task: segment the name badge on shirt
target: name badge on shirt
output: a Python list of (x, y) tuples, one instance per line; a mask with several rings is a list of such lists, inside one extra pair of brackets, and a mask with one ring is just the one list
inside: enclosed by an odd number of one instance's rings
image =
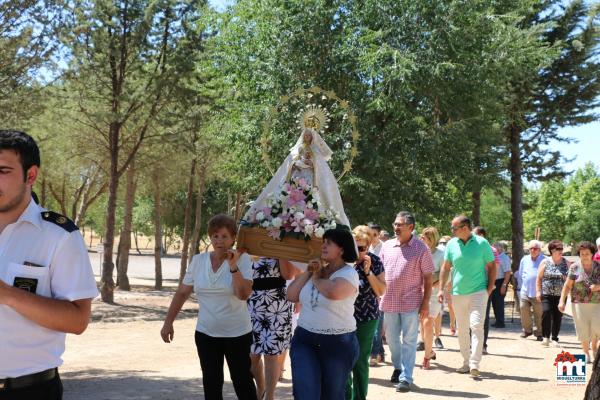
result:
[(19, 277), (15, 277), (14, 279), (13, 286), (15, 287), (35, 294), (37, 289), (38, 281), (38, 279), (33, 278)]

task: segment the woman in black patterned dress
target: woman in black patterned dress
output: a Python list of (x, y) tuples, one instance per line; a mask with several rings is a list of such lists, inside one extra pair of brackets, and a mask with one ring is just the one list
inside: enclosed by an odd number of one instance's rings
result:
[(272, 400), (274, 395), (276, 385), (280, 376), (284, 357), (283, 353), (289, 348), (292, 334), (292, 316), (293, 304), (287, 300), (286, 285), (286, 280), (292, 279), (298, 271), (289, 261), (261, 257), (258, 261), (253, 263), (253, 291), (248, 303), (253, 329), (253, 342), (251, 349), (252, 372), (256, 381), (258, 398)]

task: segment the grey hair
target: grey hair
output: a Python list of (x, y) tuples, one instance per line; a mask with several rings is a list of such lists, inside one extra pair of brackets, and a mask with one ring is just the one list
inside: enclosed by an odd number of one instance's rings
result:
[(400, 218), (404, 220), (407, 224), (411, 225), (416, 226), (416, 221), (414, 217), (410, 212), (406, 211), (400, 211), (396, 216), (396, 218)]
[(542, 247), (542, 242), (541, 242), (537, 240), (530, 240), (528, 244), (528, 248), (537, 248), (541, 249)]

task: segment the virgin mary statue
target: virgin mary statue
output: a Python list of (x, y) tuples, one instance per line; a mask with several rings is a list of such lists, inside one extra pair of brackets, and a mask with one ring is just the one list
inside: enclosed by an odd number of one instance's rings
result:
[(328, 164), (333, 152), (315, 129), (305, 127), (297, 141), (286, 158), (262, 192), (258, 197), (244, 217), (244, 221), (251, 221), (258, 211), (267, 206), (267, 200), (272, 194), (280, 192), (286, 183), (302, 180), (313, 187), (318, 189), (316, 196), (321, 205), (320, 210), (332, 210), (336, 215), (336, 223), (350, 227), (349, 221), (344, 210), (337, 182)]

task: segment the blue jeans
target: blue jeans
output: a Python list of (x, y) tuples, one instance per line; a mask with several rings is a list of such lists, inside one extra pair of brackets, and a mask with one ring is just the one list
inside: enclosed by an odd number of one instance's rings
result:
[(353, 367), (358, 357), (359, 345), (355, 332), (333, 335), (313, 333), (298, 326), (292, 338), (290, 353), (293, 385), (294, 400), (344, 400), (346, 382)]
[[(386, 337), (390, 350), (394, 368), (402, 371), (399, 377), (399, 381), (405, 381), (409, 383), (413, 383), (413, 371), (415, 363), (419, 324), (419, 317), (418, 310), (404, 313), (385, 313), (385, 319)], [(399, 339), (402, 334), (402, 340)]]
[(384, 313), (380, 312), (379, 322), (378, 322), (376, 330), (374, 335), (371, 353), (371, 356), (374, 357), (379, 355), (384, 356), (385, 352), (383, 345), (382, 336), (383, 327)]

